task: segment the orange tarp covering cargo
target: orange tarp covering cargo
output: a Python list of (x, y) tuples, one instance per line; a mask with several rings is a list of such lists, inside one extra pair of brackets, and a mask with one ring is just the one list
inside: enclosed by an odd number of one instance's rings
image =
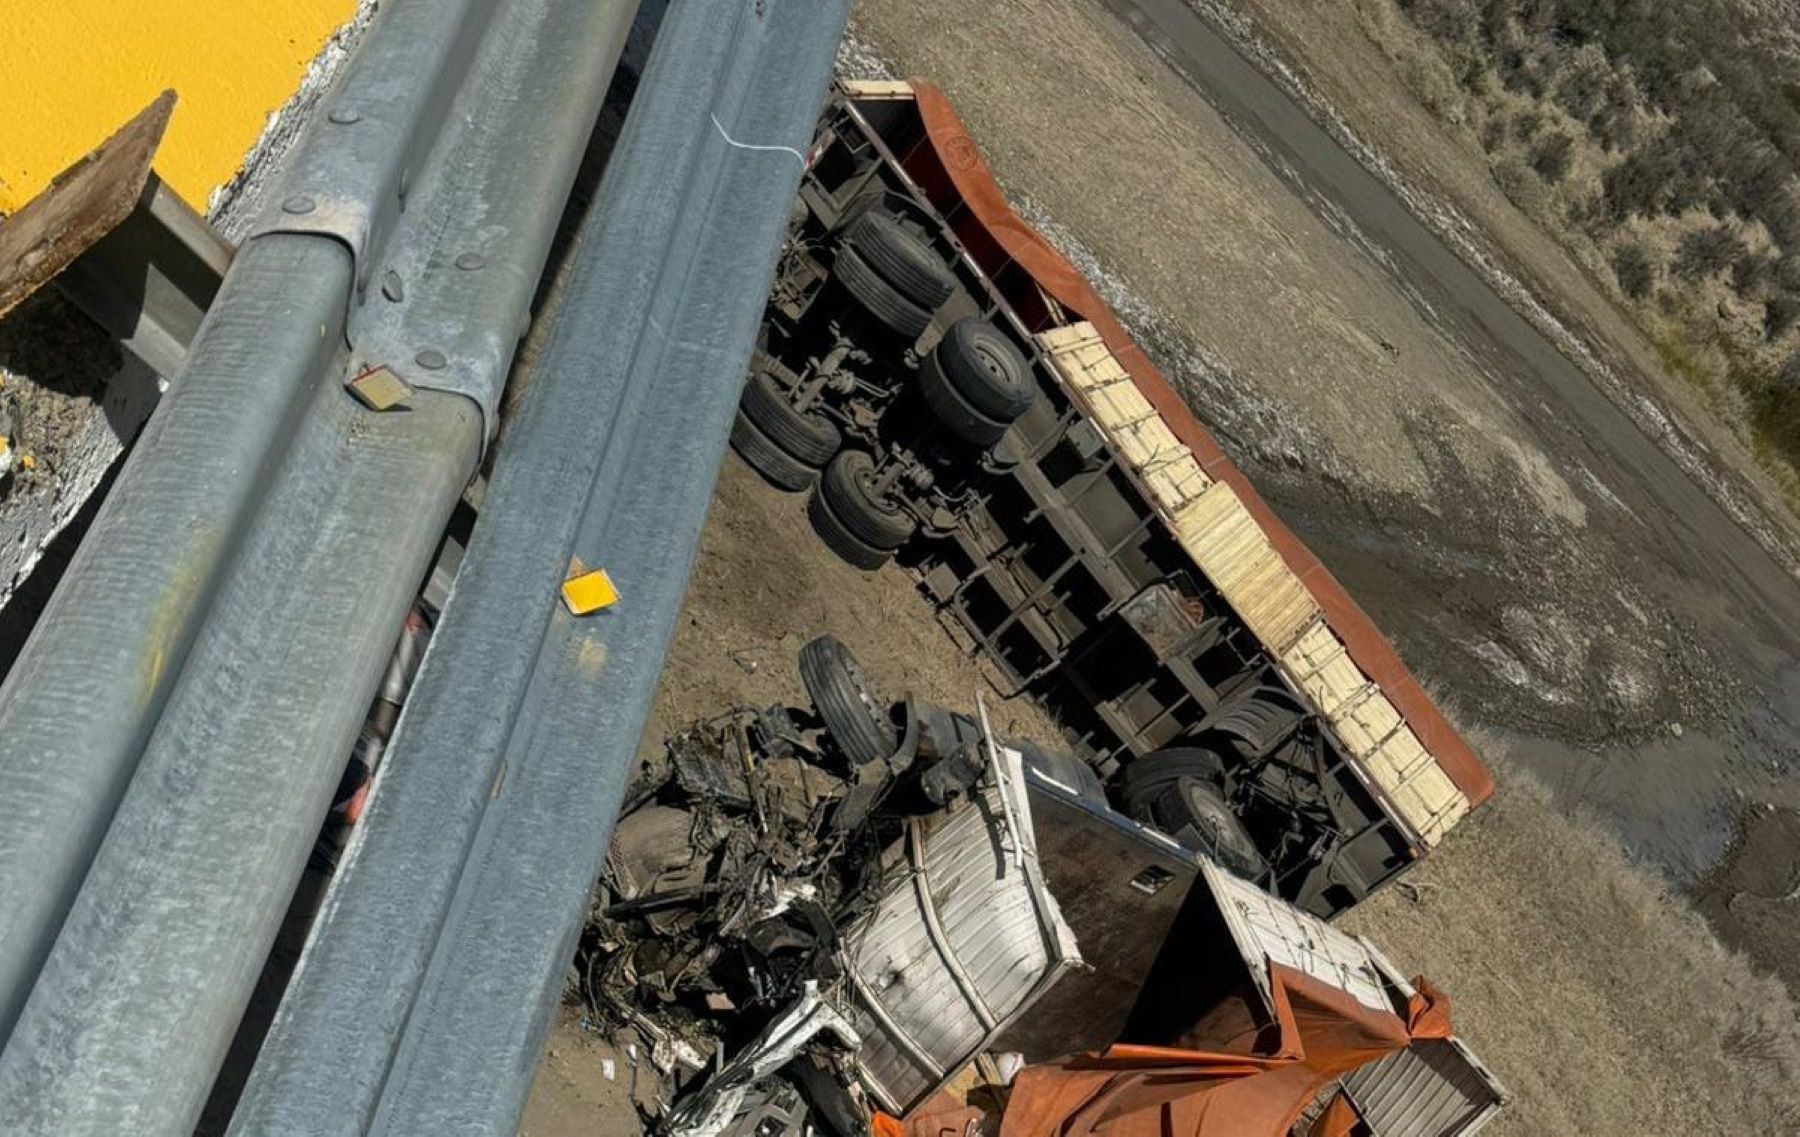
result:
[[(951, 220), (969, 253), (997, 282), (1023, 269), (1050, 302), (1092, 325), (1140, 391), (1210, 476), (1231, 486), (1291, 572), (1300, 579), (1354, 662), (1380, 688), (1472, 808), (1490, 797), (1494, 787), (1486, 769), (1429, 698), (1370, 619), (1300, 540), (1284, 525), (1196, 419), (1186, 403), (1128, 335), (1115, 315), (1075, 267), (1011, 210), (970, 136), (942, 93), (927, 82), (909, 83), (930, 145), (902, 160), (929, 194), (947, 179), (959, 203)], [(1028, 322), (1038, 318), (1045, 327), (1068, 322), (1040, 298), (1033, 313), (1028, 297), (1010, 297)]]
[(1448, 999), (1421, 979), (1405, 1016), (1369, 1009), (1346, 992), (1279, 964), (1269, 965), (1277, 1022), (1273, 1040), (1259, 1042), (1256, 1034), (1206, 1040), (1214, 1049), (1188, 1050), (1120, 1045), (1097, 1056), (1081, 1056), (1020, 1071), (1002, 1119), (1002, 1137), (1283, 1137), (1309, 1102), (1341, 1075), (1422, 1038), (1447, 1038), (1450, 1032)]

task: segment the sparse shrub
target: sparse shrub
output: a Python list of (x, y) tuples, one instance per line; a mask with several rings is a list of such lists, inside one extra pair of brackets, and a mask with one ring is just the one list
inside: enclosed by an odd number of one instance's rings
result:
[(1773, 298), (1765, 305), (1763, 322), (1765, 340), (1773, 342), (1779, 339), (1795, 326), (1796, 322), (1800, 322), (1800, 299), (1791, 294), (1783, 293)]
[(1767, 253), (1745, 249), (1731, 265), (1731, 282), (1734, 292), (1741, 298), (1750, 299), (1758, 295), (1773, 275), (1774, 261)]
[(1483, 149), (1490, 154), (1501, 149), (1507, 140), (1508, 122), (1502, 113), (1495, 113), (1485, 121), (1480, 136)]
[(1577, 50), (1570, 58), (1559, 79), (1555, 92), (1556, 101), (1569, 115), (1578, 120), (1585, 120), (1595, 115), (1603, 106), (1612, 77), (1612, 68), (1604, 50), (1598, 43), (1587, 43)]
[(1460, 42), (1473, 42), (1478, 38), (1482, 25), (1482, 7), (1474, 0), (1401, 0), (1401, 7), (1416, 25), (1439, 39)]
[(1777, 373), (1777, 381), (1780, 386), (1792, 392), (1800, 393), (1800, 353), (1796, 353), (1789, 356)]
[(1648, 296), (1655, 285), (1659, 268), (1649, 252), (1641, 242), (1629, 240), (1620, 244), (1613, 252), (1611, 262), (1614, 274), (1621, 291), (1629, 299), (1640, 300)]
[(1685, 278), (1696, 280), (1722, 272), (1745, 252), (1742, 242), (1730, 228), (1724, 225), (1709, 225), (1684, 234), (1679, 243), (1674, 265), (1676, 271)]
[(1493, 165), (1494, 180), (1503, 193), (1518, 207), (1530, 216), (1541, 217), (1548, 208), (1548, 196), (1544, 182), (1531, 167), (1517, 157), (1507, 155)]
[(1532, 147), (1530, 153), (1530, 165), (1546, 183), (1555, 184), (1566, 178), (1572, 164), (1574, 141), (1570, 135), (1558, 131), (1543, 136)]

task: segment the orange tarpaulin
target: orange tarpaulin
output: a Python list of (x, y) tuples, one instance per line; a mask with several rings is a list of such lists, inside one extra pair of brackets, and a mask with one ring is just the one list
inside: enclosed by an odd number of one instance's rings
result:
[(1308, 1133), (1308, 1137), (1353, 1137), (1362, 1119), (1348, 1097), (1341, 1090), (1330, 1102), (1324, 1112), (1315, 1120)]
[[(1380, 687), (1473, 808), (1491, 796), (1494, 786), (1484, 766), (1428, 697), (1376, 626), (1303, 543), (1284, 525), (1198, 421), (1186, 403), (1128, 335), (1114, 313), (1073, 265), (1011, 210), (974, 143), (942, 92), (925, 81), (910, 81), (932, 153), (966, 211), (951, 219), (970, 252), (991, 276), (997, 276), (1000, 260), (1018, 264), (1055, 303), (1091, 323), (1142, 393), (1211, 476), (1230, 484), (1288, 567), (1303, 582), (1359, 667)], [(923, 183), (942, 179), (917, 177)]]
[(1118, 1045), (1099, 1055), (1079, 1056), (1025, 1069), (1017, 1077), (1002, 1122), (1001, 1137), (1283, 1137), (1307, 1104), (1339, 1076), (1419, 1039), (1450, 1036), (1448, 999), (1422, 978), (1405, 1017), (1364, 1007), (1345, 991), (1278, 964), (1269, 965), (1276, 1024), (1274, 1040), (1258, 1048), (1245, 1039), (1205, 1040), (1218, 1049), (1188, 1050)]

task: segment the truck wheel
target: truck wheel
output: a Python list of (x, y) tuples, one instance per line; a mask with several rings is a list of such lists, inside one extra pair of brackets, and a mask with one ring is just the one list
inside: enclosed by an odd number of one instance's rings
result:
[(1140, 817), (1165, 790), (1185, 778), (1204, 781), (1219, 785), (1224, 785), (1226, 767), (1224, 759), (1213, 750), (1202, 747), (1170, 747), (1149, 754), (1128, 763), (1120, 776), (1120, 800), (1125, 812), (1134, 817)]
[(846, 450), (839, 453), (825, 470), (817, 489), (818, 495), (836, 518), (862, 543), (878, 550), (889, 551), (899, 548), (912, 536), (916, 528), (913, 518), (895, 504), (873, 493), (874, 461), (869, 454), (856, 450)]
[(795, 408), (773, 375), (759, 369), (750, 376), (740, 400), (740, 410), (767, 438), (789, 455), (814, 468), (823, 467), (842, 447), (841, 433), (833, 422), (816, 412), (801, 412)]
[(1038, 392), (1027, 360), (1006, 335), (989, 322), (976, 318), (965, 318), (952, 325), (935, 347), (926, 365), (938, 368), (944, 380), (962, 396), (972, 408), (991, 419), (1011, 424), (1030, 408)]
[(1121, 802), (1127, 815), (1174, 838), (1185, 847), (1205, 853), (1239, 876), (1260, 883), (1269, 871), (1257, 845), (1223, 797), (1225, 762), (1216, 752), (1200, 747), (1175, 747), (1152, 753), (1129, 764), (1122, 775)]
[(790, 491), (804, 490), (813, 484), (818, 474), (817, 469), (802, 462), (785, 451), (748, 418), (741, 407), (735, 416), (730, 435), (731, 446), (745, 462), (776, 487)]
[(1268, 877), (1268, 866), (1255, 842), (1224, 798), (1217, 784), (1185, 777), (1167, 790), (1150, 805), (1151, 823), (1187, 848), (1208, 855), (1229, 871), (1247, 880), (1260, 884)]
[(855, 766), (887, 759), (899, 745), (899, 734), (889, 716), (887, 705), (878, 698), (851, 652), (837, 638), (826, 633), (808, 642), (801, 650), (798, 663), (802, 681), (829, 734)]
[(854, 567), (867, 571), (879, 569), (891, 559), (893, 551), (872, 547), (854, 535), (815, 489), (807, 504), (807, 514), (814, 530), (823, 542), (844, 561)]
[(1011, 424), (984, 414), (960, 393), (937, 364), (935, 353), (926, 358), (919, 371), (920, 391), (933, 414), (952, 434), (963, 441), (983, 448), (991, 446), (1001, 439)]
[(880, 323), (909, 340), (917, 340), (931, 323), (932, 313), (909, 299), (885, 280), (851, 247), (840, 247), (833, 264), (833, 273), (848, 293)]
[(887, 282), (909, 300), (928, 311), (934, 311), (948, 301), (956, 288), (956, 278), (928, 241), (894, 215), (883, 210), (871, 209), (852, 222), (845, 231), (844, 244), (852, 249)]

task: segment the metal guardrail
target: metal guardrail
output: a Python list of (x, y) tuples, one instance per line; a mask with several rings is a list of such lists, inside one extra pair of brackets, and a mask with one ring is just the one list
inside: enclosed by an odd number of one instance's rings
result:
[[(478, 454), (559, 215), (634, 11), (636, 0), (399, 0), (385, 7), (299, 147), (274, 217), (244, 243), (176, 378), (0, 692), (0, 913), (0, 1133), (190, 1133), (243, 1011), (417, 583)], [(374, 223), (351, 237), (316, 224), (341, 202), (317, 176), (349, 155)], [(344, 380), (373, 364), (388, 365), (418, 385), (403, 413), (375, 413), (351, 401)], [(388, 358), (407, 334), (455, 322), (462, 339), (417, 343), (406, 358)]]
[[(846, 15), (846, 0), (677, 0), (665, 19), (629, 118), (583, 232), (553, 331), (509, 430), (456, 586), (386, 758), (383, 775), (241, 1099), (233, 1133), (511, 1132), (523, 1107), (670, 639), (783, 232)], [(555, 599), (573, 559), (608, 570), (622, 597), (614, 608), (587, 618), (572, 617)]]

